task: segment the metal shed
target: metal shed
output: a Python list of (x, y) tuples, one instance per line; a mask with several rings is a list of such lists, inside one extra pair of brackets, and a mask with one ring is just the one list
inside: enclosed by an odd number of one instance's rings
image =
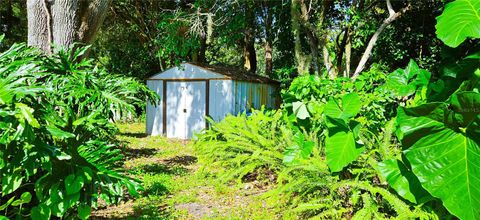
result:
[(147, 86), (158, 94), (162, 98), (158, 107), (147, 102), (146, 129), (148, 135), (163, 135), (169, 138), (190, 139), (194, 133), (198, 133), (207, 126), (206, 115), (216, 121), (220, 121), (229, 114), (236, 114), (254, 109), (259, 109), (263, 106), (270, 108), (278, 107), (279, 82), (265, 77), (251, 74), (245, 71), (227, 67), (209, 66), (192, 63), (183, 63), (178, 67), (174, 67), (147, 79)]

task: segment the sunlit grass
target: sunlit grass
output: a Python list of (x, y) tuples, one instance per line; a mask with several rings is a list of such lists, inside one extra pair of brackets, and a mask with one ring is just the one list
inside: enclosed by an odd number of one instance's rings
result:
[[(245, 195), (245, 186), (241, 184), (226, 184), (217, 178), (212, 169), (206, 170), (200, 169), (202, 161), (197, 161), (192, 144), (184, 141), (168, 139), (161, 136), (145, 136), (145, 123), (129, 123), (127, 124), (118, 124), (120, 131), (117, 137), (123, 144), (123, 152), (125, 157), (124, 167), (130, 175), (142, 181), (144, 189), (141, 197), (123, 206), (117, 207), (125, 210), (114, 210), (110, 212), (107, 218), (164, 219), (276, 219), (280, 210), (273, 209), (275, 205), (267, 202), (259, 195)], [(128, 210), (124, 207), (129, 205)]]

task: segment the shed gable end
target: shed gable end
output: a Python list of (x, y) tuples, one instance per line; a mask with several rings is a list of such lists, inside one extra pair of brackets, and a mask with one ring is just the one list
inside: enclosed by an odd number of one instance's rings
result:
[(175, 80), (186, 79), (224, 79), (228, 78), (224, 75), (210, 71), (188, 63), (184, 63), (179, 67), (174, 67), (167, 70), (161, 73), (155, 75), (149, 78), (149, 79), (154, 80), (160, 80), (167, 79), (165, 80), (171, 79)]

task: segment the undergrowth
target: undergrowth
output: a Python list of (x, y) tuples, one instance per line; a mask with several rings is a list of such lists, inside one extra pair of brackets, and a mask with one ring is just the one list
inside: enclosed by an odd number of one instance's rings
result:
[(242, 180), (249, 180), (270, 181), (275, 179), (278, 173), (283, 167), (283, 151), (291, 144), (292, 134), (286, 127), (282, 120), (282, 114), (279, 112), (257, 111), (248, 117), (244, 114), (237, 116), (228, 116), (218, 124), (211, 121), (211, 128), (199, 136), (194, 145), (196, 152), (201, 160), (209, 166), (203, 168), (208, 169), (214, 167), (223, 171), (217, 172), (218, 176), (221, 181), (227, 182), (231, 181), (242, 182)]

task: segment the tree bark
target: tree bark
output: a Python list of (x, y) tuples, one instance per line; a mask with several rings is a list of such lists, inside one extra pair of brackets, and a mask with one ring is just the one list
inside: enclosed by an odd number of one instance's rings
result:
[[(344, 72), (343, 67), (343, 58), (346, 48), (347, 41), (349, 33), (349, 27), (346, 27), (342, 33), (340, 33), (337, 37), (337, 43), (338, 49), (336, 57), (336, 69), (339, 74), (343, 73)], [(338, 41), (339, 39), (342, 35), (343, 32), (343, 37), (342, 38), (340, 44)]]
[(308, 73), (308, 69), (310, 66), (312, 58), (311, 58), (310, 54), (307, 54), (303, 52), (301, 41), (301, 24), (302, 20), (300, 10), (300, 0), (293, 0), (291, 4), (292, 31), (293, 31), (295, 47), (294, 48), (295, 56), (295, 60), (298, 74), (301, 75)]
[(80, 17), (80, 26), (78, 32), (78, 41), (85, 43), (90, 43), (94, 41), (97, 34), (105, 18), (107, 13), (106, 13), (111, 0), (99, 0), (85, 1), (79, 0), (83, 6), (80, 7), (81, 11), (79, 11)]
[(254, 45), (255, 41), (254, 30), (255, 23), (254, 8), (248, 1), (245, 1), (245, 16), (246, 22), (245, 26), (243, 51), (244, 59), (244, 67), (250, 72), (255, 73), (257, 68), (256, 52), (255, 49)]
[[(301, 21), (306, 30), (306, 34), (308, 41), (310, 49), (311, 59), (313, 64), (313, 68), (314, 72), (318, 74), (319, 68), (319, 63), (318, 59), (319, 55), (319, 48), (317, 36), (315, 34), (315, 28), (311, 25), (309, 20), (310, 20), (307, 7), (304, 0), (300, 0), (299, 3), (301, 14)], [(323, 18), (321, 18), (320, 27), (323, 23)], [(323, 17), (323, 8), (321, 17)]]
[(78, 20), (78, 14), (76, 13), (78, 10), (78, 5), (76, 1), (66, 0), (55, 0), (54, 4), (52, 5), (50, 9), (52, 17), (52, 34), (53, 46), (60, 46), (67, 47), (72, 44), (73, 44), (76, 39), (76, 31), (78, 31), (71, 27), (75, 27)]
[(263, 4), (265, 12), (265, 19), (264, 17), (265, 23), (265, 72), (268, 76), (272, 77), (273, 67), (273, 57), (272, 52), (273, 48), (272, 47), (273, 43), (272, 24), (272, 10), (269, 4), (269, 0), (263, 1), (264, 4)]
[(48, 54), (52, 53), (51, 52), (51, 17), (46, 0), (27, 0), (27, 9), (28, 31), (28, 45), (36, 47), (44, 51)]
[(351, 56), (352, 50), (351, 37), (351, 32), (349, 32), (347, 36), (345, 50), (345, 68), (344, 77), (350, 77), (351, 65)]
[(363, 70), (365, 67), (366, 63), (370, 57), (374, 46), (375, 46), (376, 42), (378, 38), (385, 28), (398, 18), (403, 14), (410, 9), (410, 5), (408, 5), (397, 12), (394, 11), (391, 5), (390, 0), (386, 0), (389, 13), (389, 17), (383, 21), (381, 25), (374, 34), (371, 38), (355, 71), (355, 72), (352, 77), (352, 80), (355, 80)]
[(200, 38), (200, 47), (198, 51), (197, 60), (198, 62), (202, 63), (206, 63), (206, 54), (207, 42), (207, 37), (206, 35), (202, 35)]
[(325, 66), (327, 70), (327, 74), (330, 79), (335, 79), (337, 75), (335, 69), (334, 71), (334, 66), (330, 58), (329, 51), (325, 44), (322, 48), (324, 63)]
[(78, 0), (57, 0), (53, 1), (47, 0), (27, 0), (28, 37), (28, 44), (41, 49), (48, 54), (52, 53), (52, 47), (68, 48), (75, 42), (79, 42), (87, 44), (92, 43), (105, 17), (110, 0), (94, 0), (90, 1)]

